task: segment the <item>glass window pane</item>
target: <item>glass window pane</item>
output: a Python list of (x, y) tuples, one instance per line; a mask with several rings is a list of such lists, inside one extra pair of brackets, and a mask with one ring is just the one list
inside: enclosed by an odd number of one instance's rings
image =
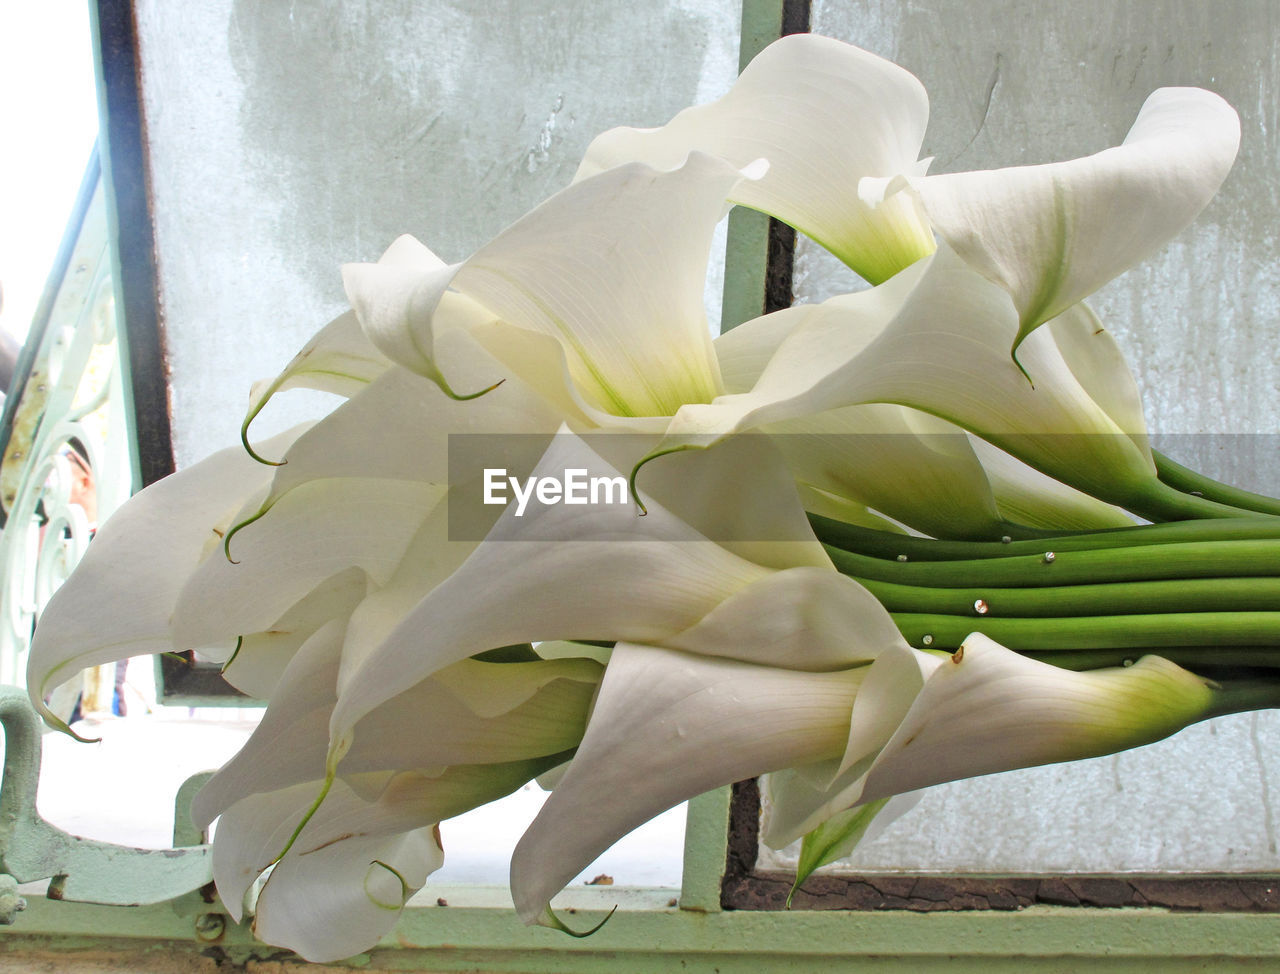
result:
[[(593, 4), (570, 7), (514, 2), (468, 6), (388, 0), (367, 4), (263, 4), (246, 0), (184, 5), (142, 0), (136, 4), (162, 304), (170, 367), (175, 457), (179, 468), (237, 440), (250, 381), (276, 373), (320, 325), (346, 308), (339, 268), (343, 262), (374, 260), (399, 234), (412, 233), (447, 260), (460, 260), (537, 203), (568, 183), (590, 138), (615, 124), (657, 125), (685, 106), (721, 96), (737, 75), (740, 14), (737, 0), (673, 0), (637, 5)], [(541, 790), (531, 787), (443, 829), (449, 861), (425, 892), (447, 883), (506, 884), (511, 846), (541, 804)], [(682, 805), (614, 849), (574, 883), (608, 872), (619, 885), (679, 886), (684, 816)], [(255, 440), (316, 412), (320, 394), (291, 393), (275, 400), (254, 429)], [(709, 320), (718, 322), (723, 275), (717, 267), (707, 285)]]
[[(514, 2), (463, 7), (396, 0), (367, 4), (263, 4), (248, 0), (179, 5), (147, 0), (137, 5), (161, 292), (172, 375), (175, 452), (179, 467), (236, 440), (249, 382), (277, 371), (321, 324), (346, 307), (338, 268), (343, 262), (374, 260), (397, 236), (410, 232), (450, 262), (462, 258), (571, 178), (586, 145), (597, 132), (617, 124), (659, 125), (684, 106), (719, 96), (736, 77), (739, 4), (730, 0), (674, 0), (636, 5), (592, 4), (568, 7)], [(273, 404), (257, 433), (290, 425), (303, 413), (296, 393)]]
[[(1148, 93), (1164, 85), (1198, 85), (1221, 93), (1242, 114), (1243, 138), (1239, 159), (1221, 192), (1201, 217), (1166, 249), (1108, 286), (1091, 302), (1137, 372), (1151, 430), (1167, 435), (1164, 448), (1184, 462), (1229, 479), (1243, 471), (1218, 468), (1224, 454), (1243, 449), (1217, 434), (1257, 434), (1280, 429), (1277, 292), (1273, 119), (1270, 79), (1257, 65), (1271, 63), (1273, 7), (1263, 1), (1204, 6), (1157, 0), (1126, 4), (1052, 5), (1016, 0), (979, 4), (953, 0), (922, 6), (864, 0), (814, 0), (812, 29), (870, 49), (915, 71), (930, 92), (931, 118), (923, 154), (935, 156), (932, 173), (1067, 160), (1119, 144)], [(1148, 748), (1072, 765), (1029, 770), (942, 786), (927, 792), (918, 806), (848, 861), (854, 870), (995, 872), (1220, 871), (1274, 870), (1279, 866), (1272, 801), (1280, 782), (1268, 743), (1280, 735), (1280, 715), (1267, 711), (1210, 721)], [(797, 298), (814, 302), (857, 286), (852, 275), (816, 246), (801, 240), (797, 260)], [(1276, 488), (1275, 450), (1265, 450), (1271, 462), (1258, 486)], [(762, 858), (762, 867), (785, 866), (785, 858)]]

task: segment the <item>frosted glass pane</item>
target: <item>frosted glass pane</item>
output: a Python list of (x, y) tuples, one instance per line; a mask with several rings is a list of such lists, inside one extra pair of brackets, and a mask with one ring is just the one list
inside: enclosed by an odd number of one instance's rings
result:
[[(642, 4), (556, 4), (512, 1), (467, 5), (391, 0), (358, 4), (217, 0), (193, 5), (141, 0), (137, 5), (161, 292), (171, 367), (175, 449), (180, 467), (235, 440), (250, 380), (276, 372), (318, 326), (345, 306), (338, 268), (342, 262), (375, 259), (398, 234), (411, 232), (448, 261), (461, 259), (536, 203), (568, 183), (590, 138), (613, 124), (661, 124), (682, 107), (723, 94), (736, 75), (740, 15), (737, 0), (665, 0)], [(291, 393), (264, 415), (260, 432), (284, 427), (310, 408)]]
[[(169, 353), (175, 453), (179, 468), (236, 441), (251, 380), (276, 373), (320, 325), (346, 308), (338, 267), (344, 262), (373, 260), (400, 234), (411, 232), (449, 262), (460, 259), (570, 180), (591, 137), (612, 125), (659, 125), (684, 106), (719, 97), (736, 78), (740, 19), (738, 0), (665, 0), (637, 5), (506, 2), (463, 4), (411, 0), (302, 4), (233, 0), (186, 4), (139, 0), (137, 10), (161, 297)], [(452, 882), (505, 884), (510, 848), (541, 799), (535, 788), (508, 800), (508, 814), (487, 809), (444, 827), (450, 863), (427, 890)], [(625, 885), (679, 886), (684, 812), (681, 806), (589, 866)], [(325, 407), (317, 395), (289, 393), (273, 403), (253, 432), (263, 437)], [(717, 322), (723, 268), (708, 281), (709, 318)]]
[[(1163, 85), (1200, 85), (1220, 92), (1242, 113), (1243, 141), (1239, 161), (1220, 194), (1194, 226), (1160, 254), (1110, 285), (1093, 303), (1139, 375), (1151, 428), (1183, 435), (1280, 431), (1278, 275), (1276, 93), (1275, 56), (1274, 6), (1263, 0), (1226, 5), (1165, 2), (1058, 4), (945, 0), (924, 6), (877, 0), (815, 0), (814, 30), (859, 44), (906, 66), (920, 77), (931, 94), (931, 120), (924, 148), (939, 172), (1068, 159), (1119, 143), (1149, 92)], [(1152, 747), (1083, 763), (1025, 771), (942, 786), (927, 792), (919, 806), (858, 852), (848, 865), (857, 870), (1000, 872), (1274, 870), (1279, 866), (1273, 805), (1280, 782), (1280, 714), (1269, 712), (1210, 721)], [(813, 245), (802, 245), (796, 266), (799, 298), (814, 301), (849, 289), (855, 279)], [(1168, 450), (1211, 472), (1221, 459), (1222, 438), (1202, 435), (1169, 439)], [(1274, 462), (1260, 474), (1273, 493), (1280, 483)], [(1261, 453), (1275, 461), (1274, 439)]]

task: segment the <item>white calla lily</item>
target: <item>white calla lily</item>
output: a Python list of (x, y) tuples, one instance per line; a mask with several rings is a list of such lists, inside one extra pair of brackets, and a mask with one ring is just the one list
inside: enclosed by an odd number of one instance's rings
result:
[(292, 947), (312, 960), (332, 960), (366, 949), (392, 926), (405, 900), (443, 860), (436, 823), (504, 795), (563, 761), (579, 743), (603, 668), (592, 660), (570, 658), (499, 663), (464, 660), (398, 695), (361, 722), (359, 744), (347, 756), (341, 779), (324, 782), (327, 727), (335, 699), (345, 620), (333, 620), (314, 634), (290, 661), (261, 723), (243, 750), (208, 782), (193, 801), (193, 818), (204, 828), (220, 814), (213, 875), (223, 898), (237, 919), (245, 892), (262, 871), (274, 867), (256, 904), (255, 932), (272, 943)]
[(1022, 656), (975, 631), (954, 655), (888, 646), (868, 669), (852, 709), (847, 747), (840, 761), (770, 776), (766, 785), (772, 810), (761, 839), (778, 849), (853, 808), (956, 779), (1108, 754), (1160, 740), (1190, 724), (1233, 709), (1215, 684), (1157, 656), (1144, 656), (1132, 665), (1077, 673)]
[(1236, 112), (1218, 95), (1196, 88), (1163, 88), (1150, 95), (1121, 146), (1069, 162), (962, 173), (871, 181), (861, 188), (864, 199), (906, 186), (921, 202), (936, 232), (970, 265), (1011, 294), (1019, 317), (1015, 348), (1039, 325), (1056, 317), (1124, 271), (1149, 256), (1189, 225), (1217, 192), (1233, 163), (1239, 146), (1240, 126)]
[[(203, 558), (219, 547), (221, 537), (230, 529), (236, 510), (248, 499), (265, 492), (272, 470), (254, 461), (238, 448), (224, 450), (146, 489), (129, 500), (98, 533), (74, 573), (53, 596), (41, 616), (29, 658), (27, 682), (32, 705), (50, 722), (67, 729), (44, 705), (44, 695), (85, 668), (133, 656), (172, 651), (171, 616), (183, 585)], [(268, 441), (267, 449), (280, 451), (303, 431), (299, 428)], [(124, 587), (132, 594), (128, 612), (119, 611), (119, 593)]]
[[(703, 310), (703, 284), (714, 228), (724, 212), (730, 188), (753, 176), (712, 157), (695, 153), (680, 169), (663, 173), (639, 164), (619, 167), (560, 191), (459, 264), (433, 268), (401, 264), (349, 265), (343, 271), (356, 312), (369, 335), (392, 358), (417, 373), (435, 378), (435, 337), (446, 299), (465, 299), (477, 312), (469, 328), (511, 372), (538, 386), (563, 385), (562, 369), (568, 372), (580, 410), (598, 424), (622, 418), (671, 415), (683, 402), (708, 402), (722, 390)], [(513, 337), (512, 328), (529, 334)]]
[(716, 102), (684, 110), (662, 129), (615, 128), (593, 140), (575, 178), (580, 180), (626, 162), (640, 161), (664, 170), (679, 167), (691, 151), (704, 151), (742, 167), (760, 157), (769, 160), (769, 170), (761, 179), (740, 184), (729, 194), (732, 201), (769, 213), (811, 236), (876, 285), (934, 250), (933, 236), (914, 199), (902, 196), (872, 207), (858, 198), (857, 185), (859, 177), (922, 173), (929, 160), (917, 162), (928, 117), (928, 101), (923, 86), (910, 72), (867, 51), (818, 35), (798, 34), (782, 38), (765, 49), (745, 69), (729, 93)]
[[(1124, 369), (1106, 332), (1081, 334), (1088, 310), (1072, 311), (1062, 328), (1046, 330), (1021, 346), (1020, 366), (1009, 360), (1008, 349), (1018, 330), (1018, 318), (1008, 294), (972, 269), (945, 246), (877, 288), (782, 312), (795, 321), (749, 392), (721, 396), (711, 404), (690, 404), (680, 409), (668, 428), (668, 440), (652, 454), (708, 445), (736, 432), (864, 403), (893, 403), (926, 412), (971, 431), (1049, 475), (1116, 504), (1143, 502), (1158, 488), (1140, 411), (1131, 408), (1126, 394), (1109, 392), (1099, 404), (1077, 377), (1091, 358), (1109, 363), (1108, 376)], [(749, 322), (735, 331), (760, 329), (776, 340), (777, 325)], [(1091, 339), (1107, 346), (1095, 354), (1085, 343)]]
[[(844, 745), (850, 708), (864, 670), (859, 668), (820, 673), (789, 670), (622, 643), (614, 649), (587, 733), (572, 763), (513, 853), (511, 884), (517, 912), (526, 923), (547, 919), (548, 902), (576, 873), (623, 835), (676, 803), (713, 788), (794, 763), (805, 763), (836, 755)], [(591, 795), (610, 795), (609, 803), (592, 802)]]
[(256, 794), (239, 801), (222, 816), (213, 856), (213, 876), (229, 913), (239, 920), (244, 895), (263, 870), (273, 867), (257, 899), (253, 930), (262, 940), (295, 950), (310, 961), (329, 961), (349, 957), (374, 946), (394, 926), (406, 901), (444, 861), (436, 823), (510, 793), (551, 765), (547, 759), (398, 773), (371, 800), (343, 781), (334, 782), (322, 807), (312, 811), (318, 781)]
[(1144, 656), (1132, 665), (1076, 673), (1014, 653), (978, 632), (967, 638), (959, 651), (933, 669), (890, 739), (878, 753), (866, 777), (859, 801), (870, 801), (938, 783), (1012, 769), (1098, 756), (1154, 742), (1217, 712), (1214, 684), (1158, 656)]
[(598, 137), (589, 148), (578, 177), (636, 160), (671, 169), (691, 151), (705, 151), (739, 165), (759, 157), (770, 160), (768, 176), (734, 191), (733, 200), (774, 215), (817, 240), (875, 285), (933, 251), (931, 230), (948, 242), (970, 265), (1011, 294), (1019, 319), (1014, 348), (1039, 324), (1052, 319), (1158, 249), (1188, 225), (1216, 193), (1235, 159), (1240, 137), (1239, 117), (1218, 95), (1196, 88), (1162, 88), (1148, 98), (1122, 145), (1084, 158), (1046, 165), (924, 176), (929, 160), (917, 161), (929, 110), (923, 87), (909, 72), (856, 47), (813, 34), (780, 38), (754, 59), (725, 98), (683, 111), (662, 129), (614, 129)]

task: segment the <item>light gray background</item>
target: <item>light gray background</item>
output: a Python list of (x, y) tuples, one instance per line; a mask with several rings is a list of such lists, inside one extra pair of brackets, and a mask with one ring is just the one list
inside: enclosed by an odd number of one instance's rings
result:
[[(1277, 385), (1280, 380), (1280, 250), (1275, 227), (1280, 214), (1277, 5), (1261, 0), (1046, 3), (1029, 0), (894, 2), (887, 0), (815, 0), (813, 30), (861, 45), (914, 71), (930, 92), (931, 118), (922, 154), (935, 156), (934, 173), (1048, 162), (1083, 156), (1121, 142), (1147, 95), (1162, 85), (1193, 85), (1218, 91), (1240, 112), (1243, 134), (1239, 159), (1222, 190), (1195, 224), (1161, 253), (1111, 284), (1091, 302), (1124, 350), (1139, 381), (1151, 430), (1182, 435), (1167, 439), (1167, 450), (1194, 466), (1278, 490), (1275, 438), (1209, 436), (1280, 431)], [(1193, 727), (1164, 743), (1106, 758), (955, 783), (929, 790), (919, 806), (852, 857), (851, 869), (952, 872), (1273, 871), (1279, 866), (1273, 806), (1280, 788), (1280, 721), (1274, 711), (1226, 718)], [(818, 247), (801, 243), (796, 288), (803, 301), (849, 290), (855, 279)], [(1227, 451), (1249, 454), (1263, 469), (1243, 471), (1227, 459)]]
[[(323, 323), (346, 308), (338, 267), (345, 262), (375, 260), (398, 235), (411, 232), (447, 261), (461, 260), (538, 202), (569, 183), (588, 142), (600, 131), (619, 124), (659, 125), (684, 106), (720, 96), (736, 77), (740, 13), (735, 0), (666, 0), (636, 4), (538, 0), (326, 2), (218, 0), (196, 4), (142, 0), (137, 6), (161, 293), (171, 370), (174, 443), (179, 468), (236, 441), (251, 381), (276, 373)], [(313, 413), (320, 403), (305, 393), (290, 393), (268, 407), (254, 431), (260, 437)], [(707, 291), (717, 299), (723, 284), (713, 281)]]

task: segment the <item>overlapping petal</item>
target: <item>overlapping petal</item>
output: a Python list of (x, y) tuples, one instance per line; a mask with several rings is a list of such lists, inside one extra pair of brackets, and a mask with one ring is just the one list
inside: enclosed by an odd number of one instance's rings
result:
[(346, 311), (320, 330), (294, 357), (281, 373), (273, 379), (255, 383), (251, 391), (249, 407), (241, 427), (242, 442), (249, 453), (263, 459), (249, 443), (249, 429), (254, 420), (276, 393), (295, 388), (307, 388), (349, 397), (387, 370), (392, 364), (366, 337), (355, 314)]
[(1158, 656), (1144, 656), (1132, 665), (1075, 673), (1014, 653), (977, 632), (966, 639), (960, 651), (935, 668), (868, 773), (859, 800), (867, 801), (947, 781), (1036, 765), (1099, 756), (1157, 741), (1213, 713), (1212, 683)]
[[(728, 192), (745, 178), (738, 168), (706, 155), (694, 154), (679, 168), (663, 173), (639, 164), (623, 165), (564, 189), (508, 228), (462, 263), (433, 269), (400, 264), (348, 265), (344, 273), (356, 313), (383, 350), (409, 369), (425, 375), (434, 368), (435, 317), (446, 297), (461, 296), (509, 326), (553, 339), (558, 345), (575, 388), (590, 409), (615, 417), (670, 415), (684, 402), (709, 402), (721, 389), (703, 309), (703, 285), (714, 226), (724, 213)], [(490, 350), (512, 372), (528, 376), (525, 349), (511, 350), (509, 342), (492, 342)], [(471, 330), (479, 336), (487, 333), (482, 315)]]
[[(557, 422), (555, 415), (529, 387), (515, 379), (475, 402), (458, 402), (404, 368), (391, 367), (284, 450), (284, 464), (269, 471), (270, 489), (238, 513), (233, 534), (227, 538), (227, 557), (207, 557), (192, 574), (176, 607), (174, 629), (179, 645), (196, 647), (235, 636), (267, 632), (277, 618), (326, 580), (355, 567), (363, 572), (373, 587), (390, 590), (378, 598), (383, 602), (408, 588), (414, 602), (468, 555), (475, 543), (449, 541), (447, 529), (450, 436), (550, 434)], [(457, 373), (467, 378), (493, 366), (486, 356), (465, 339), (461, 341), (478, 361), (462, 360)], [(372, 604), (363, 609), (365, 619), (379, 610)], [(403, 564), (411, 550), (418, 556), (413, 565)], [(370, 435), (371, 430), (388, 430), (387, 436)]]
[[(489, 663), (466, 659), (402, 692), (359, 723), (357, 744), (342, 763), (343, 778), (404, 769), (520, 761), (572, 750), (581, 738), (589, 706), (603, 669), (595, 661), (573, 658), (515, 663)], [(192, 816), (202, 828), (229, 807), (251, 795), (324, 778), (328, 723), (336, 697), (336, 685), (342, 649), (343, 623), (335, 620), (316, 633), (291, 661), (263, 719), (243, 749), (208, 782), (193, 801)]]
[[(391, 635), (357, 663), (344, 669), (330, 733), (336, 754), (344, 752), (356, 722), (393, 696), (453, 662), (497, 646), (548, 639), (627, 639), (651, 643), (686, 630), (739, 589), (770, 574), (772, 570), (738, 555), (707, 537), (652, 499), (643, 518), (631, 503), (583, 506), (539, 505), (518, 518), (510, 507), (473, 555), (404, 617)], [(558, 435), (533, 476), (561, 476), (569, 468), (586, 470), (590, 476), (619, 477), (618, 470), (600, 458), (579, 437)], [(715, 471), (717, 455), (707, 454), (705, 468)], [(751, 486), (767, 489), (775, 482), (766, 477)], [(793, 490), (789, 507), (799, 515)]]
[[(586, 736), (567, 772), (513, 852), (511, 886), (518, 914), (528, 923), (540, 919), (550, 900), (577, 872), (627, 832), (680, 801), (716, 787), (780, 767), (817, 760), (837, 754), (844, 745), (850, 708), (863, 672), (860, 668), (823, 673), (808, 673), (623, 643), (615, 647)], [(607, 804), (591, 800), (602, 793), (611, 797)]]
[(576, 177), (580, 179), (633, 160), (668, 169), (678, 167), (692, 150), (708, 152), (741, 167), (760, 157), (769, 160), (769, 170), (761, 179), (739, 185), (732, 193), (733, 201), (767, 212), (807, 233), (874, 284), (933, 251), (934, 243), (927, 223), (911, 198), (894, 198), (871, 208), (857, 196), (859, 177), (922, 173), (918, 157), (928, 117), (928, 100), (922, 84), (905, 69), (856, 47), (810, 33), (787, 36), (766, 48), (745, 69), (729, 93), (716, 102), (684, 110), (661, 129), (612, 129), (593, 140)]
[[(1007, 293), (971, 269), (946, 246), (878, 288), (790, 311), (796, 324), (779, 346), (750, 392), (723, 396), (710, 404), (685, 406), (670, 424), (666, 449), (709, 444), (740, 430), (860, 403), (894, 403), (927, 412), (973, 432), (1051, 476), (1117, 504), (1130, 501), (1155, 479), (1140, 413), (1119, 392), (1106, 395), (1101, 406), (1081, 384), (1071, 365), (1084, 372), (1091, 350), (1084, 346), (1078, 317), (1059, 330), (1072, 358), (1069, 362), (1052, 331), (1036, 335), (1019, 349), (1020, 366), (1009, 359), (1008, 350), (1018, 331), (1018, 318)], [(1108, 338), (1108, 350), (1094, 355), (1100, 361), (1111, 356)]]
[(883, 181), (862, 187), (869, 198), (895, 187), (907, 187), (921, 201), (935, 231), (970, 265), (1011, 294), (1019, 317), (1015, 348), (1041, 323), (1051, 320), (1163, 246), (1193, 220), (1216, 193), (1234, 162), (1241, 135), (1238, 114), (1220, 96), (1198, 88), (1161, 88), (1146, 100), (1122, 145), (1069, 162)]
[(393, 927), (406, 901), (443, 861), (436, 823), (508, 794), (549, 766), (548, 759), (399, 773), (371, 801), (340, 780), (334, 783), (324, 804), (309, 817), (285, 856), (279, 855), (313, 804), (319, 781), (258, 794), (240, 801), (222, 816), (213, 857), (214, 879), (230, 914), (239, 920), (244, 894), (266, 867), (276, 863), (256, 901), (255, 934), (268, 942), (293, 949), (311, 961), (337, 960), (369, 949)]
[(1081, 672), (1070, 671), (1014, 653), (980, 633), (972, 633), (954, 655), (889, 646), (868, 669), (853, 706), (846, 749), (841, 760), (770, 776), (771, 815), (761, 838), (778, 848), (840, 816), (848, 809), (957, 779), (1108, 754), (1159, 740), (1195, 722), (1219, 713), (1212, 683), (1158, 656), (1144, 656), (1132, 665)]
[[(220, 815), (214, 875), (234, 917), (259, 876), (258, 936), (323, 961), (372, 947), (442, 858), (437, 823), (550, 772), (560, 780), (512, 859), (513, 896), (525, 921), (546, 920), (556, 890), (623, 833), (681, 800), (736, 779), (769, 772), (769, 843), (806, 836), (801, 873), (843, 852), (900, 804), (889, 798), (959, 777), (1099, 754), (1157, 739), (1222, 707), (1221, 687), (1155, 656), (1118, 668), (1077, 674), (1024, 658), (974, 633), (955, 654), (912, 650), (876, 598), (833, 568), (809, 529), (797, 492), (858, 522), (972, 539), (992, 538), (1008, 518), (1056, 528), (1128, 524), (1118, 505), (1216, 513), (1212, 502), (1181, 506), (1158, 491), (1135, 381), (1084, 297), (1179, 232), (1216, 191), (1238, 147), (1239, 121), (1216, 95), (1168, 88), (1149, 98), (1124, 145), (1071, 163), (927, 178), (918, 157), (928, 109), (921, 85), (904, 70), (834, 40), (799, 35), (770, 46), (721, 101), (683, 112), (660, 130), (616, 129), (593, 142), (576, 181), (460, 263), (448, 265), (411, 237), (399, 238), (376, 264), (347, 265), (343, 278), (353, 311), (328, 324), (275, 380), (255, 388), (243, 433), (275, 392), (305, 385), (349, 398), (309, 431), (261, 446), (277, 467), (223, 454), (145, 493), (108, 525), (40, 623), (31, 671), (33, 700), (74, 668), (151, 650), (239, 643), (227, 671), (235, 684), (272, 699), (258, 732), (194, 802), (201, 825)], [(703, 311), (704, 274), (715, 225), (732, 201), (759, 208), (809, 233), (877, 286), (755, 320), (711, 343)], [(452, 465), (451, 448), (474, 434), (524, 435), (534, 446), (492, 443), (493, 463), (531, 491), (504, 511)], [(533, 479), (566, 480), (571, 471), (614, 489), (590, 504), (531, 497)], [(533, 641), (600, 640), (600, 665), (561, 643), (539, 659)], [(120, 564), (136, 597), (126, 613), (114, 607)]]
[[(40, 619), (29, 659), (27, 683), (33, 705), (49, 720), (54, 720), (42, 700), (48, 691), (84, 668), (138, 655), (170, 651), (173, 647), (170, 618), (182, 587), (201, 560), (220, 543), (238, 509), (250, 498), (265, 491), (272, 471), (252, 459), (237, 447), (216, 453), (205, 460), (146, 489), (128, 501), (98, 533), (76, 570), (50, 601)], [(303, 431), (299, 428), (268, 441), (267, 448), (280, 451)], [(120, 591), (131, 593), (128, 611), (119, 611)]]

